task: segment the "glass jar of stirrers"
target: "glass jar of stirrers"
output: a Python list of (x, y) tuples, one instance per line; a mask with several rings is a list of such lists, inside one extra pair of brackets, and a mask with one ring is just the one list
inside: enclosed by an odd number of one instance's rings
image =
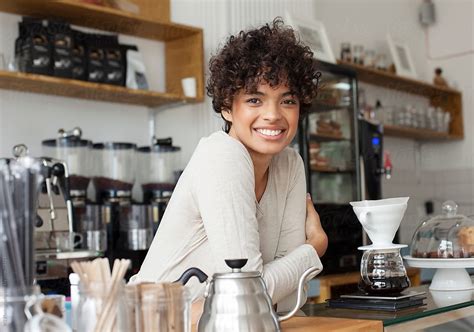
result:
[(128, 308), (130, 325), (128, 331), (133, 332), (149, 332), (160, 331), (191, 332), (190, 310), (191, 306), (191, 298), (186, 288), (180, 283), (159, 282), (161, 283), (154, 283), (132, 284), (127, 285), (125, 290)]
[[(107, 309), (107, 304), (110, 293), (109, 288), (110, 284), (102, 282), (92, 282), (87, 285), (79, 283), (79, 291), (80, 299), (77, 314), (77, 331), (85, 332), (104, 331), (128, 331), (128, 315), (123, 290), (125, 286), (125, 282), (121, 281), (114, 300), (109, 302), (112, 304)], [(108, 313), (104, 314), (105, 310)]]
[(86, 332), (97, 332), (128, 331), (128, 316), (124, 294), (125, 283), (123, 278), (130, 265), (130, 260), (122, 259), (115, 259), (112, 271), (108, 260), (99, 258), (91, 262), (72, 262), (71, 266), (74, 272), (78, 274), (80, 279), (79, 288), (79, 292), (80, 298), (75, 320), (77, 323), (77, 331)]

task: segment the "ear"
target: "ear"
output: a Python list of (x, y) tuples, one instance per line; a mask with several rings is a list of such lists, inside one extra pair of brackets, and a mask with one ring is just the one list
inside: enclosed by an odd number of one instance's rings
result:
[(223, 118), (227, 121), (232, 123), (233, 118), (232, 116), (232, 112), (228, 109), (223, 109), (221, 112)]

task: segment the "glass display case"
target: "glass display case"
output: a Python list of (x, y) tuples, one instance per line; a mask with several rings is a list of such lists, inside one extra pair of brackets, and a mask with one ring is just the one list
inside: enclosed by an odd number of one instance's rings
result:
[(358, 114), (356, 73), (350, 69), (343, 66), (322, 62), (318, 62), (321, 74), (318, 94), (311, 107), (309, 112), (300, 123), (298, 138), (298, 147), (305, 164), (307, 184), (307, 190), (311, 195), (317, 211), (320, 215), (322, 224), (329, 238), (329, 245), (328, 250), (323, 258), (324, 273), (333, 273), (358, 270), (361, 254), (356, 248), (362, 244), (362, 229), (348, 202), (361, 200), (361, 192), (359, 158)]
[(351, 201), (359, 200), (360, 194), (358, 155), (359, 154), (357, 128), (357, 87), (355, 73), (341, 66), (320, 62), (321, 76), (317, 98), (313, 102), (310, 112), (300, 124), (300, 143), (302, 147), (303, 157), (306, 163), (308, 188), (316, 204), (346, 204)]

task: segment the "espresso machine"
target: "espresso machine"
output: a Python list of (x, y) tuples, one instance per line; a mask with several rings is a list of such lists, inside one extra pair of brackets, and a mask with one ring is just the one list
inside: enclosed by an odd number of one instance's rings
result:
[(107, 248), (106, 255), (112, 263), (115, 258), (127, 258), (132, 260), (132, 269), (129, 274), (137, 273), (152, 241), (153, 234), (149, 209), (145, 204), (137, 204), (132, 199), (132, 189), (135, 181), (136, 169), (136, 145), (132, 143), (117, 142), (93, 143), (93, 151), (96, 167), (93, 179), (96, 195), (96, 203), (101, 206), (101, 217), (106, 226), (107, 234)]
[(138, 181), (141, 187), (143, 194), (143, 203), (149, 205), (151, 210), (153, 223), (153, 234), (156, 233), (158, 227), (165, 210), (180, 174), (180, 156), (181, 148), (177, 146), (173, 146), (172, 137), (160, 139), (153, 137), (151, 146), (141, 147), (137, 149), (138, 158)]

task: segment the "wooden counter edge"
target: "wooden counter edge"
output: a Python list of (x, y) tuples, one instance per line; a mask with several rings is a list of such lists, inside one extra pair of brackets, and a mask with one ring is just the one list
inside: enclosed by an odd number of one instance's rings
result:
[(340, 331), (355, 332), (360, 331), (367, 332), (383, 331), (383, 322), (375, 320), (350, 319), (344, 318), (319, 317), (293, 317), (287, 321), (281, 323), (282, 332), (299, 332), (322, 331)]
[[(371, 320), (352, 319), (342, 318), (318, 317), (293, 317), (288, 320), (281, 323), (281, 328), (282, 332), (304, 332), (323, 331), (358, 332), (370, 332), (383, 331), (383, 321)], [(197, 326), (193, 324), (192, 332), (197, 332)]]

